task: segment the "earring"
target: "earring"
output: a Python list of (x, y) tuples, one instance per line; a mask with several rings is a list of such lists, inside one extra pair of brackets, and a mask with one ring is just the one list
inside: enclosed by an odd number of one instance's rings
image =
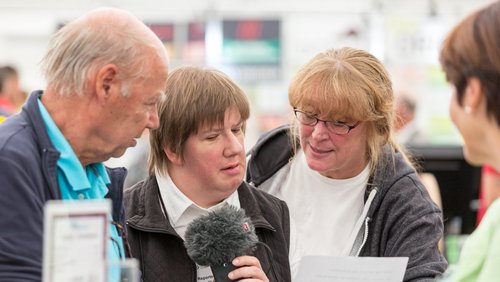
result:
[(472, 111), (471, 107), (470, 106), (466, 106), (465, 105), (464, 110), (466, 114), (470, 114)]

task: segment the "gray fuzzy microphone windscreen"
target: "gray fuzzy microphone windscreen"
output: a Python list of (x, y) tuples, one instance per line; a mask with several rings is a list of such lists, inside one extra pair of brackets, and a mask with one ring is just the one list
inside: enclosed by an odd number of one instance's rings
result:
[(229, 263), (236, 257), (251, 254), (259, 240), (255, 233), (255, 229), (249, 217), (246, 217), (244, 210), (230, 205), (209, 212), (209, 214), (202, 216), (194, 220), (188, 225), (185, 235), (185, 245), (188, 255), (198, 264), (204, 266), (214, 266)]

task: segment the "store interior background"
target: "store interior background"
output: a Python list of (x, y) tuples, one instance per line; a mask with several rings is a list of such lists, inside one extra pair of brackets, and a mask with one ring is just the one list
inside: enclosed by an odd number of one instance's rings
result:
[[(493, 1), (489, 0), (346, 0), (185, 0), (181, 1), (161, 0), (114, 0), (102, 1), (18, 0), (14, 1), (0, 0), (0, 65), (8, 64), (18, 68), (22, 88), (29, 92), (45, 87), (39, 71), (39, 64), (51, 35), (66, 22), (93, 8), (104, 6), (118, 7), (128, 10), (150, 25), (163, 41), (168, 50), (172, 67), (188, 64), (215, 67), (227, 73), (245, 90), (251, 102), (251, 117), (247, 126), (246, 148), (250, 148), (262, 133), (288, 121), (290, 117), (287, 95), (288, 84), (295, 72), (315, 54), (326, 49), (350, 46), (367, 50), (378, 57), (387, 67), (393, 80), (395, 92), (408, 91), (418, 102), (417, 121), (430, 137), (429, 146), (422, 151), (423, 169), (444, 174), (440, 179), (446, 223), (450, 224), (457, 216), (462, 220), (460, 233), (471, 233), (473, 226), (474, 200), (477, 196), (478, 170), (465, 164), (461, 152), (461, 140), (448, 115), (448, 107), (452, 89), (446, 82), (438, 61), (439, 48), (446, 33), (464, 16)], [(135, 148), (128, 151), (124, 157), (110, 161), (110, 164), (127, 166), (134, 155)]]

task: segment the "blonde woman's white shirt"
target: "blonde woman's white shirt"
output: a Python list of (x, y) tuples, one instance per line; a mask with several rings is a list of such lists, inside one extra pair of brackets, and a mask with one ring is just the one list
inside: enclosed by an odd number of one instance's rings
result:
[(347, 256), (350, 252), (359, 229), (354, 226), (358, 226), (363, 214), (365, 188), (369, 177), (369, 164), (365, 167), (361, 173), (352, 178), (339, 180), (326, 177), (309, 168), (304, 154), (301, 149), (292, 161), (290, 170), (286, 176), (284, 182), (271, 188), (269, 192), (284, 200), (288, 205), (296, 226), (303, 255), (316, 255)]

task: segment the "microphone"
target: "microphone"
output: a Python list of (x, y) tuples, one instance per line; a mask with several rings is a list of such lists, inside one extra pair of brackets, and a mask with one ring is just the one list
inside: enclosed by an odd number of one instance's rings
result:
[(201, 216), (191, 222), (188, 226), (185, 233), (185, 240), (184, 244), (191, 259), (199, 265), (206, 266), (210, 266), (215, 279), (218, 282), (233, 281), (228, 278), (228, 273), (236, 268), (231, 262), (234, 258), (244, 255), (250, 255), (254, 250), (259, 240), (255, 233), (255, 229), (249, 217), (246, 217), (244, 209), (239, 209), (231, 205), (230, 205), (211, 211), (207, 215)]

